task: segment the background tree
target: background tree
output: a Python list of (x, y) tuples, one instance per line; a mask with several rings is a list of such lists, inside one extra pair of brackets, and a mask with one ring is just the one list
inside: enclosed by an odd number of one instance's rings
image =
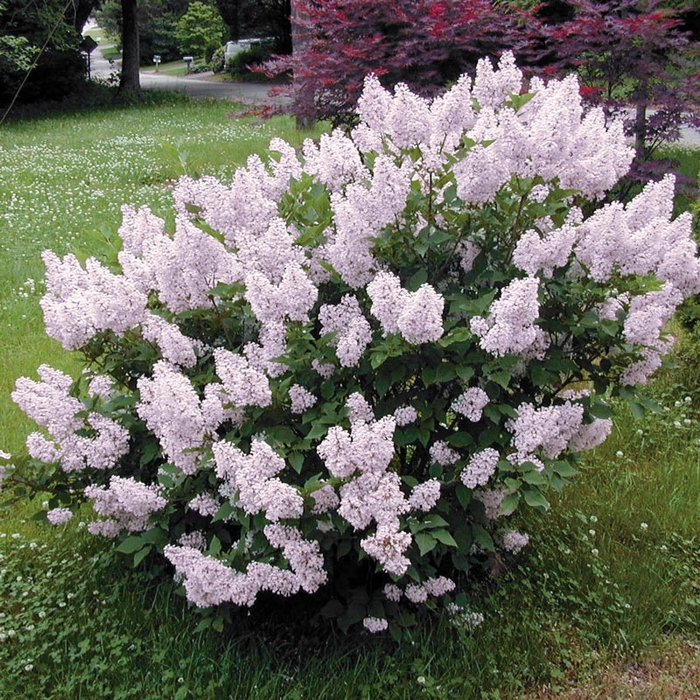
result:
[[(181, 55), (176, 37), (176, 23), (186, 12), (189, 4), (188, 0), (141, 0), (138, 5), (139, 41), (140, 65), (151, 65), (154, 54), (159, 54), (164, 61), (177, 60)], [(121, 45), (122, 25), (122, 17), (121, 0), (104, 0), (100, 10), (95, 12), (98, 23), (107, 32), (118, 38)]]
[(686, 30), (680, 17), (657, 0), (641, 4), (636, 0), (610, 0), (603, 2), (588, 0), (566, 0), (558, 3), (558, 11), (552, 15), (545, 13), (544, 27), (550, 52), (546, 58), (546, 72), (551, 75), (561, 75), (574, 70), (579, 74), (584, 94), (590, 102), (604, 105), (607, 111), (624, 119), (628, 133), (634, 138), (636, 154), (634, 173), (636, 179), (646, 180), (668, 169), (668, 164), (651, 159), (661, 143), (677, 140), (683, 125), (700, 127), (700, 115), (692, 109), (698, 105), (700, 94), (699, 47)]
[(120, 78), (119, 92), (122, 97), (139, 93), (140, 87), (139, 67), (140, 63), (139, 55), (139, 29), (137, 5), (137, 0), (121, 0), (122, 14), (122, 62)]
[(227, 34), (227, 29), (217, 9), (213, 6), (196, 1), (191, 3), (186, 13), (177, 23), (176, 35), (181, 49), (196, 56), (203, 56), (208, 63), (212, 54), (224, 41)]
[(85, 78), (85, 65), (80, 55), (80, 33), (93, 5), (92, 0), (84, 0), (67, 4), (62, 0), (38, 0), (29, 4), (18, 0), (0, 0), (0, 104), (9, 104), (17, 98), (26, 102), (38, 99), (58, 99), (81, 85)]
[(473, 68), (481, 56), (497, 56), (506, 48), (513, 50), (522, 65), (530, 60), (535, 22), (531, 13), (508, 5), (495, 6), (488, 0), (390, 0), (380, 3), (369, 0), (295, 0), (299, 29), (307, 38), (303, 48), (288, 61), (268, 66), (272, 71), (290, 67), (294, 73), (294, 110), (298, 118), (341, 118), (350, 111), (360, 93), (364, 78), (369, 72), (377, 75), (386, 87), (403, 81), (423, 96), (434, 95), (465, 71)]

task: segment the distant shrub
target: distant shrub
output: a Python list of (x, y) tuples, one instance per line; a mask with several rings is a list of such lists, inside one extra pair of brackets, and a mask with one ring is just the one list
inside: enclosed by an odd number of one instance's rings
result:
[(254, 44), (248, 49), (240, 52), (230, 59), (226, 61), (226, 72), (230, 74), (234, 79), (246, 81), (251, 80), (256, 81), (265, 80), (265, 75), (251, 71), (250, 67), (261, 63), (270, 59), (272, 52), (272, 44), (261, 43)]
[(213, 52), (211, 59), (209, 62), (208, 67), (209, 70), (215, 73), (220, 73), (224, 72), (225, 68), (225, 53), (226, 49), (225, 46), (221, 46)]

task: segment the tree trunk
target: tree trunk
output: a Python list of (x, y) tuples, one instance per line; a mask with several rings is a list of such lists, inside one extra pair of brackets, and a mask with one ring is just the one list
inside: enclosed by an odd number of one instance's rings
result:
[(636, 156), (639, 161), (645, 160), (647, 156), (647, 117), (648, 95), (648, 80), (645, 78), (640, 81), (636, 97), (636, 107), (634, 133), (635, 139), (635, 150)]
[[(290, 6), (291, 18), (291, 33), (293, 52), (295, 54), (302, 51), (306, 48), (308, 41), (308, 30), (299, 25), (299, 20), (309, 20), (308, 14), (298, 7), (295, 0), (291, 0)], [(302, 102), (304, 101), (300, 94), (304, 91), (311, 90), (308, 86), (303, 84), (295, 74), (293, 77), (293, 91), (295, 95), (295, 101)], [(296, 125), (298, 129), (305, 129), (310, 128), (314, 125), (315, 121), (312, 117), (297, 114), (296, 119)]]
[(137, 6), (137, 0), (121, 0), (122, 14), (122, 63), (119, 90), (120, 96), (140, 94), (139, 59), (139, 32)]

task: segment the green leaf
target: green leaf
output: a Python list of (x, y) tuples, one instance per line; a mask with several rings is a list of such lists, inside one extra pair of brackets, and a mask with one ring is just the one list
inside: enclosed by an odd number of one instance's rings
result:
[(527, 490), (523, 492), (524, 501), (530, 506), (542, 510), (548, 510), (550, 505), (541, 492), (534, 490)]
[(212, 519), (212, 523), (219, 521), (224, 520), (231, 516), (235, 510), (234, 506), (228, 501), (224, 501)]
[(305, 457), (304, 453), (298, 452), (292, 452), (287, 455), (287, 460), (297, 474), (301, 473), (303, 466)]
[(418, 290), (421, 285), (427, 282), (428, 278), (428, 274), (427, 269), (423, 267), (418, 270), (406, 283), (406, 288), (410, 291), (414, 291)]
[[(447, 347), (453, 344), (469, 341), (472, 337), (472, 333), (467, 327), (457, 327), (452, 329), (437, 342), (442, 347)], [(464, 379), (467, 381), (470, 379)], [(472, 374), (473, 376), (473, 369)]]
[(371, 354), (370, 359), (370, 364), (373, 369), (377, 369), (388, 359), (388, 355), (384, 351), (378, 350)]
[(420, 532), (415, 535), (415, 540), (419, 548), (420, 555), (424, 556), (435, 548), (437, 541), (432, 535), (426, 532)]
[(481, 525), (475, 524), (472, 527), (472, 532), (475, 543), (476, 542), (484, 549), (488, 551), (494, 551), (495, 547), (492, 536)]
[(505, 515), (509, 515), (515, 511), (519, 504), (520, 500), (520, 494), (517, 492), (506, 495), (501, 503), (500, 510), (501, 514)]
[(309, 440), (313, 440), (325, 437), (328, 431), (327, 425), (318, 423), (313, 425), (306, 437)]
[(509, 371), (505, 370), (497, 370), (490, 373), (489, 378), (503, 388), (507, 389), (512, 375)]
[(133, 535), (126, 538), (115, 550), (121, 553), (128, 554), (134, 553), (142, 549), (145, 545), (144, 541), (140, 535)]
[(443, 518), (439, 514), (432, 513), (427, 516), (423, 522), (427, 525), (425, 526), (431, 528), (440, 527), (448, 527), (449, 523)]
[(473, 445), (473, 438), (469, 433), (465, 432), (457, 432), (453, 433), (446, 438), (446, 442), (455, 447), (465, 447)]
[(521, 478), (523, 482), (533, 485), (546, 485), (548, 482), (547, 478), (540, 472), (534, 470), (524, 473)]
[(133, 563), (134, 567), (138, 566), (143, 560), (152, 550), (152, 545), (147, 545), (134, 554)]
[(459, 482), (456, 486), (455, 491), (456, 496), (461, 506), (466, 509), (471, 502), (472, 498), (472, 491), (466, 487), (463, 483)]
[(437, 530), (432, 530), (430, 534), (437, 540), (441, 543), (449, 546), (457, 548), (458, 547), (457, 543), (452, 536), (447, 530), (443, 529), (435, 529)]
[(574, 476), (579, 473), (575, 468), (566, 461), (561, 460), (553, 463), (552, 467), (555, 472), (561, 476), (566, 477), (570, 477)]

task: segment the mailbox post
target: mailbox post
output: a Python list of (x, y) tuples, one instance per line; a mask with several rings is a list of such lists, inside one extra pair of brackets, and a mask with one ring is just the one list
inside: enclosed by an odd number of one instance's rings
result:
[(191, 71), (192, 65), (194, 61), (194, 57), (189, 55), (187, 56), (183, 56), (183, 60), (184, 60), (187, 66), (187, 73), (189, 74)]
[(153, 61), (155, 64), (155, 73), (159, 72), (159, 65), (161, 61), (161, 56), (157, 54), (153, 56)]

